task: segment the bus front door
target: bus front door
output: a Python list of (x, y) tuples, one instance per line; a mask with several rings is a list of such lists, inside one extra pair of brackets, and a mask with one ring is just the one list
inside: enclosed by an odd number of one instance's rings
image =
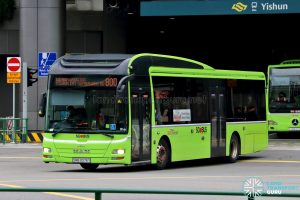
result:
[(131, 94), (131, 100), (132, 122), (132, 160), (133, 162), (142, 161), (150, 161), (150, 144), (151, 140), (150, 135), (150, 97), (148, 92), (137, 91), (133, 91)]
[(211, 157), (227, 156), (226, 155), (226, 126), (225, 105), (226, 101), (225, 96), (225, 89), (223, 85), (221, 80), (211, 83), (214, 84), (210, 86), (210, 95), (209, 93), (210, 101), (210, 106), (211, 128)]

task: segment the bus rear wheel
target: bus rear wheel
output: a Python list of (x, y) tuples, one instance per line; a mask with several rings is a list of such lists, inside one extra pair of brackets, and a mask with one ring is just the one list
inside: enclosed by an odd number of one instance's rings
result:
[(160, 170), (163, 169), (164, 169), (169, 166), (170, 162), (170, 148), (167, 142), (163, 139), (161, 139), (157, 147), (157, 161), (156, 168)]
[(230, 151), (228, 159), (229, 162), (233, 163), (237, 161), (239, 157), (240, 151), (240, 144), (237, 136), (236, 135), (232, 135), (230, 142)]
[(98, 168), (99, 164), (94, 164), (86, 163), (82, 163), (80, 164), (83, 169), (90, 170), (94, 170)]

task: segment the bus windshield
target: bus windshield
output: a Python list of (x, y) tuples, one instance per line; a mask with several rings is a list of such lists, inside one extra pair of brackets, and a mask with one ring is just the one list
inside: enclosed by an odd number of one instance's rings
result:
[(50, 82), (49, 101), (47, 109), (47, 123), (48, 131), (53, 132), (107, 132), (111, 133), (118, 132), (125, 132), (127, 129), (127, 125), (126, 108), (124, 102), (115, 102), (116, 87), (121, 77), (114, 76), (84, 75), (51, 75)]
[(300, 68), (275, 68), (270, 70), (270, 83), (269, 109), (271, 113), (300, 113)]

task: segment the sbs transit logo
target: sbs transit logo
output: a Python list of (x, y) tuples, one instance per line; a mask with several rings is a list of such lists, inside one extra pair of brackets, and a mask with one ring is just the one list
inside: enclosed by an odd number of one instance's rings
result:
[(247, 9), (247, 5), (240, 2), (239, 2), (235, 4), (233, 4), (232, 9), (238, 12), (241, 12), (246, 10)]

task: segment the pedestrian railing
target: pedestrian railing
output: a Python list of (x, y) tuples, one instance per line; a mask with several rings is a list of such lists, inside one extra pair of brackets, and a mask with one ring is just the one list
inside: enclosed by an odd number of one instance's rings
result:
[[(0, 192), (49, 192), (72, 193), (93, 193), (94, 195), (94, 199), (97, 200), (102, 200), (102, 194), (104, 193), (131, 194), (160, 194), (183, 195), (200, 195), (205, 196), (203, 195), (212, 196), (244, 196), (245, 198), (246, 199), (251, 200), (255, 200), (255, 197), (253, 197), (245, 195), (245, 193), (241, 192), (224, 192), (204, 191), (200, 191), (170, 190), (143, 190), (121, 189), (87, 189), (61, 188), (57, 189), (53, 188), (0, 188)], [(300, 193), (273, 194), (262, 193), (260, 196), (273, 197), (293, 197), (298, 198), (300, 197)]]
[(9, 117), (5, 118), (0, 118), (0, 143), (4, 143), (2, 144), (14, 142), (15, 143), (26, 143), (26, 140), (28, 132), (28, 119), (26, 118), (12, 118)]

